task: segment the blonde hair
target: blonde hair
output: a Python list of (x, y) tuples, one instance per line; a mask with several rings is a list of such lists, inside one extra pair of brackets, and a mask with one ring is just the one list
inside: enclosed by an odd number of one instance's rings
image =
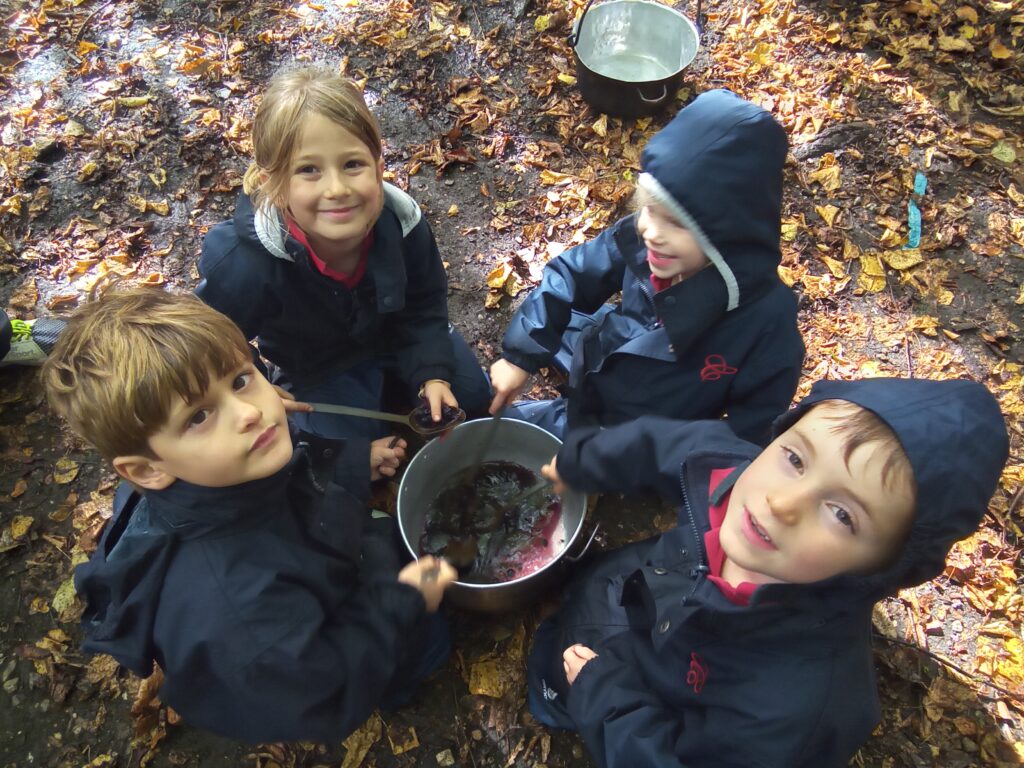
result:
[(234, 322), (192, 295), (170, 294), (151, 287), (126, 291), (111, 291), (75, 310), (41, 372), (49, 404), (81, 437), (92, 444), (106, 459), (134, 455), (151, 456), (148, 439), (166, 424), (177, 397), (193, 402), (205, 393), (212, 377), (225, 376), (251, 357), (250, 347)]
[(637, 185), (629, 201), (629, 208), (632, 213), (639, 213), (645, 207), (652, 205), (658, 204), (658, 199), (649, 191)]
[(367, 146), (376, 161), (382, 157), (382, 142), (379, 126), (366, 104), (361, 92), (354, 82), (335, 73), (317, 67), (301, 67), (282, 71), (272, 78), (255, 116), (252, 133), (254, 159), (244, 175), (243, 190), (252, 198), (254, 206), (274, 206), (280, 209), (285, 208), (285, 192), (290, 174), (290, 164), (300, 138), (305, 116), (313, 114), (324, 117), (355, 135)]

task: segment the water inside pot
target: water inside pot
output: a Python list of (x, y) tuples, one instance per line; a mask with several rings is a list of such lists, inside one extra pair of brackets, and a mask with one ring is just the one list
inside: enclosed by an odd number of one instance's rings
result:
[(561, 553), (566, 540), (560, 497), (552, 492), (539, 493), (513, 504), (508, 503), (538, 481), (536, 474), (522, 465), (508, 461), (488, 461), (480, 465), (467, 467), (452, 476), (429, 505), (426, 513), (424, 530), (420, 538), (420, 553), (443, 556), (460, 570), (459, 582), (485, 584), (503, 583), (527, 576), (541, 569)]
[(658, 59), (651, 56), (627, 51), (623, 51), (608, 56), (592, 65), (595, 72), (618, 81), (627, 82), (651, 82), (658, 81), (673, 75), (674, 71)]

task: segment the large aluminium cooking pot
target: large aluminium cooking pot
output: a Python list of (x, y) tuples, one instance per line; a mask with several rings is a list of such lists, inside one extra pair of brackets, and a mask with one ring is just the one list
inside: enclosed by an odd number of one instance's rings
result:
[[(503, 418), (495, 426), (489, 417), (463, 423), (445, 437), (432, 440), (409, 461), (399, 487), (397, 505), (398, 524), (405, 544), (413, 556), (419, 556), (419, 542), (424, 529), (426, 510), (451, 477), (458, 471), (476, 464), (478, 460), (490, 461), (501, 460), (515, 462), (539, 474), (540, 468), (557, 454), (562, 442), (546, 430), (526, 422)], [(446, 598), (461, 608), (493, 613), (517, 610), (557, 586), (563, 574), (563, 561), (577, 559), (571, 554), (583, 527), (586, 508), (586, 497), (574, 490), (561, 495), (561, 519), (552, 538), (556, 545), (552, 559), (537, 571), (514, 580), (492, 584), (457, 582), (446, 591)], [(498, 431), (492, 436), (488, 434), (493, 425)]]
[(670, 103), (679, 87), (684, 69), (692, 62), (699, 48), (701, 13), (701, 0), (697, 0), (697, 25), (675, 9), (651, 0), (613, 0), (595, 5), (589, 0), (568, 39), (575, 55), (578, 86), (585, 100), (598, 111), (620, 116), (635, 117), (653, 114)]

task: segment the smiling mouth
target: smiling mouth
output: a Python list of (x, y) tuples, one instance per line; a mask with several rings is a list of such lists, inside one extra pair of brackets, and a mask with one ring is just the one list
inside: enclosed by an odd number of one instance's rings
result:
[(664, 255), (652, 249), (648, 248), (648, 260), (656, 264), (668, 264), (676, 261), (675, 257)]
[(748, 530), (748, 534), (752, 539), (753, 543), (757, 544), (767, 549), (777, 549), (777, 547), (769, 534), (758, 523), (756, 519), (750, 512), (745, 510), (746, 514), (746, 521)]

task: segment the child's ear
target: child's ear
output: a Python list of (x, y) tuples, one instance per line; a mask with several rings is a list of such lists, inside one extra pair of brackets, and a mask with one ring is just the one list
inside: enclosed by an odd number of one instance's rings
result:
[(119, 456), (114, 458), (112, 463), (116, 472), (122, 477), (139, 487), (149, 490), (161, 490), (167, 487), (177, 479), (160, 468), (154, 460), (143, 456), (136, 455), (132, 456)]
[(382, 181), (384, 169), (384, 160), (382, 155), (377, 162), (378, 179)]

